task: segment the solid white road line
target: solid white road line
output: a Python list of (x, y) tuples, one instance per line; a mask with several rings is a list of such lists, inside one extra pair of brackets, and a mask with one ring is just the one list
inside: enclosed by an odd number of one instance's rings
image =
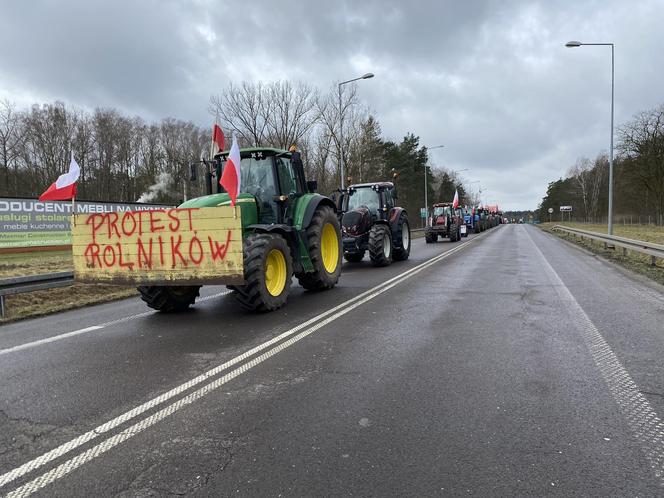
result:
[(542, 266), (550, 281), (564, 305), (566, 310), (578, 327), (596, 365), (614, 399), (632, 431), (641, 445), (649, 462), (661, 484), (664, 484), (664, 425), (654, 410), (587, 314), (579, 304), (528, 233), (528, 229), (523, 228), (542, 262)]
[[(0, 356), (36, 347), (41, 345), (50, 343), (91, 332), (111, 326), (130, 321), (156, 313), (156, 311), (151, 310), (110, 321), (54, 336), (38, 340), (4, 349), (0, 349)], [(198, 299), (197, 302), (202, 302), (231, 293), (231, 291), (225, 291)]]
[(266, 342), (145, 403), (66, 443), (16, 468), (0, 477), (0, 487), (30, 472), (90, 441), (116, 427), (161, 404), (179, 394), (217, 375), (228, 368), (247, 359), (259, 352), (308, 327), (303, 332), (181, 399), (71, 459), (52, 470), (18, 488), (8, 496), (25, 496), (43, 487), (140, 432), (185, 406), (196, 400), (305, 337), (375, 297), (441, 260), (463, 249), (470, 243), (483, 237), (481, 235), (400, 274), (318, 315)]

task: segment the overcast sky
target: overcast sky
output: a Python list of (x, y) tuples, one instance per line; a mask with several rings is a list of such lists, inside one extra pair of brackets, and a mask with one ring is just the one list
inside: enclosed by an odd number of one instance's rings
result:
[(433, 164), (461, 171), (467, 181), (479, 180), (485, 191), (484, 201), (497, 201), (505, 209), (534, 209), (551, 181), (563, 176), (579, 156), (591, 156), (608, 149), (610, 136), (610, 48), (604, 47), (564, 48), (566, 40), (616, 43), (616, 126), (628, 120), (637, 112), (664, 103), (664, 0), (466, 1), (377, 1), (211, 0), (181, 1), (3, 0), (0, 14), (0, 99), (7, 98), (21, 106), (58, 100), (80, 107), (114, 107), (152, 121), (171, 116), (207, 126), (212, 121), (206, 110), (210, 95), (218, 93), (229, 81), (290, 79), (306, 81), (326, 90), (337, 81), (373, 72), (376, 78), (359, 82), (359, 94), (377, 118), (387, 139), (399, 140), (407, 131), (417, 134), (425, 146), (444, 144), (446, 148), (430, 151)]

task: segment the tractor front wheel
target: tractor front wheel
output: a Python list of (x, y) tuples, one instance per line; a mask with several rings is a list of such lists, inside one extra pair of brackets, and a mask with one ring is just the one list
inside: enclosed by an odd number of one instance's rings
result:
[(334, 287), (338, 281), (341, 271), (343, 250), (339, 222), (334, 210), (328, 206), (322, 205), (317, 208), (309, 225), (306, 229), (306, 242), (311, 262), (314, 268), (314, 272), (304, 272), (296, 275), (301, 286), (306, 289), (316, 291), (330, 289)]
[(425, 242), (428, 243), (433, 243), (437, 241), (438, 235), (434, 232), (425, 232)]
[(166, 313), (180, 312), (185, 310), (194, 303), (199, 294), (199, 290), (201, 286), (139, 286), (137, 289), (141, 295), (141, 299), (151, 308)]
[(245, 285), (232, 287), (234, 296), (242, 307), (250, 311), (273, 311), (286, 304), (293, 274), (291, 253), (287, 242), (283, 237), (276, 235), (259, 233), (248, 236), (243, 242), (244, 262), (244, 273)]
[(457, 225), (455, 224), (451, 224), (449, 230), (449, 238), (450, 242), (455, 242), (459, 240), (460, 239), (459, 234), (459, 229)]
[(369, 247), (370, 259), (373, 266), (381, 267), (389, 265), (392, 261), (392, 239), (389, 227), (383, 224), (377, 224), (372, 227), (369, 237)]

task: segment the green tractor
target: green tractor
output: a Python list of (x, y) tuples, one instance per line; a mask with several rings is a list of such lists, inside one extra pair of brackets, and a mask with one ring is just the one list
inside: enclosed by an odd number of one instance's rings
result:
[[(284, 305), (288, 298), (292, 277), (296, 277), (303, 288), (313, 291), (332, 289), (337, 283), (341, 272), (342, 258), (342, 241), (335, 203), (329, 198), (316, 193), (317, 181), (306, 181), (300, 153), (271, 148), (241, 148), (241, 189), (236, 201), (241, 210), (244, 284), (228, 286), (241, 306), (249, 311), (273, 311)], [(154, 286), (139, 286), (141, 297), (151, 308), (165, 312), (181, 311), (191, 306), (199, 295), (200, 285), (174, 286)], [(215, 155), (213, 162), (202, 161), (206, 165), (207, 195), (186, 201), (179, 207), (198, 208), (230, 205), (230, 196), (217, 183), (217, 193), (212, 194), (212, 178), (219, 179), (228, 155), (228, 150)], [(191, 165), (191, 181), (196, 180), (198, 163)]]

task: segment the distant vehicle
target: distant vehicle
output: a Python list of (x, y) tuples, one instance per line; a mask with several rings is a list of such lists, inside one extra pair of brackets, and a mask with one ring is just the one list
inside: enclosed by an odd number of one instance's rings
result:
[(436, 242), (439, 236), (448, 238), (452, 242), (459, 241), (462, 236), (462, 231), (467, 232), (461, 208), (454, 209), (451, 202), (445, 203), (437, 203), (433, 205), (433, 215), (428, 221), (425, 230), (425, 243), (431, 243)]
[(475, 232), (476, 230), (477, 224), (476, 220), (479, 220), (479, 217), (476, 217), (475, 208), (470, 209), (466, 208), (463, 211), (463, 215), (464, 223), (466, 227), (466, 233), (462, 236), (467, 236), (471, 232)]

